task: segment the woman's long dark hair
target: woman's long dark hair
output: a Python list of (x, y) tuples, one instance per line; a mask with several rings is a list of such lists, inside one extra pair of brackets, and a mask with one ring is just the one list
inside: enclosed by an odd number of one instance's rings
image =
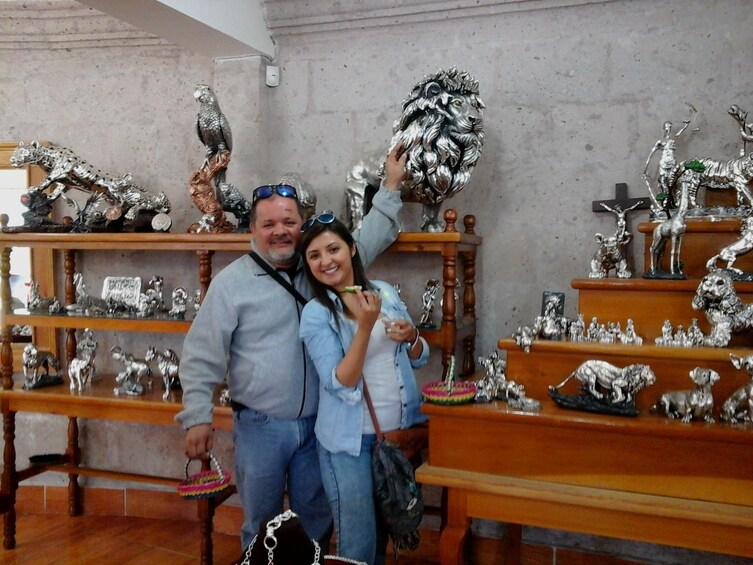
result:
[[(315, 220), (311, 226), (301, 235), (297, 245), (298, 252), (303, 259), (304, 270), (313, 292), (315, 298), (331, 311), (339, 328), (339, 319), (337, 310), (334, 302), (327, 293), (329, 289), (337, 294), (337, 290), (328, 285), (323, 284), (315, 278), (308, 264), (306, 257), (306, 252), (314, 238), (326, 232), (332, 232), (343, 240), (349, 249), (355, 247), (355, 253), (352, 257), (352, 267), (355, 285), (359, 285), (365, 290), (373, 290), (373, 286), (366, 276), (364, 266), (354, 239), (352, 235), (340, 220), (336, 219), (332, 222), (325, 224)], [(343, 301), (343, 309), (346, 315), (351, 315)]]

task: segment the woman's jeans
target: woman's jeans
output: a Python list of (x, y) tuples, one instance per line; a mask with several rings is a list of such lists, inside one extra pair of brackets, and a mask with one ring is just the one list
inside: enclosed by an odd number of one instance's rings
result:
[(315, 417), (288, 420), (275, 418), (245, 407), (238, 409), (234, 408), (234, 422), (233, 437), (235, 450), (236, 482), (244, 512), (244, 521), (241, 534), (242, 547), (246, 548), (258, 532), (261, 525), (283, 512), (283, 498), (287, 488), (290, 509), (296, 513), (308, 535), (322, 543), (328, 544), (332, 523), (329, 505), (322, 485), (314, 431)]
[(375, 434), (363, 435), (360, 454), (357, 458), (344, 452), (331, 453), (319, 445), (318, 450), (323, 484), (331, 507), (337, 538), (337, 555), (373, 565), (383, 565), (385, 558), (387, 535), (381, 521), (378, 517), (374, 498), (371, 460)]

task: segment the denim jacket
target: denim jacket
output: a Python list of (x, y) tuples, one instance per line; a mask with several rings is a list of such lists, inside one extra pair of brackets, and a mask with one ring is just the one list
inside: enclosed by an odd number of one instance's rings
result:
[[(329, 292), (339, 311), (339, 329), (331, 312), (317, 300), (310, 301), (303, 310), (300, 328), (300, 335), (305, 344), (307, 351), (315, 365), (320, 378), (318, 414), (315, 429), (317, 438), (324, 448), (333, 453), (344, 452), (357, 457), (360, 453), (364, 413), (364, 400), (361, 381), (354, 387), (346, 387), (335, 377), (335, 370), (354, 339), (354, 329), (342, 313), (342, 304), (336, 294)], [(427, 419), (420, 411), (420, 396), (413, 369), (427, 364), (429, 352), (428, 344), (420, 337), (423, 346), (421, 356), (413, 361), (408, 356), (408, 343), (395, 343), (395, 358), (402, 405), (401, 414), (401, 430)], [(393, 286), (381, 281), (371, 281), (380, 293), (382, 302), (381, 309), (382, 314), (393, 319), (411, 319), (406, 309)]]

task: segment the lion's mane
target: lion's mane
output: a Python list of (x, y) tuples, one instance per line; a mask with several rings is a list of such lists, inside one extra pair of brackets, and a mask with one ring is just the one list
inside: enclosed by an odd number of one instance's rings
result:
[(405, 185), (417, 202), (435, 206), (458, 192), (468, 183), (471, 172), (480, 157), (484, 139), (482, 112), (485, 106), (479, 95), (478, 83), (465, 71), (460, 72), (454, 67), (447, 71), (439, 70), (436, 74), (426, 77), (414, 86), (408, 98), (404, 101), (401, 116), (394, 122), (391, 148), (400, 142), (408, 152), (406, 167), (409, 177)]

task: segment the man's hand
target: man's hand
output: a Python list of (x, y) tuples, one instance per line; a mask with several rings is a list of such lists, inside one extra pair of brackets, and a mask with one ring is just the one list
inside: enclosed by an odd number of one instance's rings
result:
[(385, 163), (385, 170), (384, 187), (390, 190), (399, 190), (406, 173), (405, 166), (407, 155), (402, 142), (393, 148), (390, 152)]
[(185, 444), (185, 450), (186, 456), (190, 459), (207, 459), (213, 446), (213, 430), (211, 424), (200, 424), (190, 428), (186, 433)]

